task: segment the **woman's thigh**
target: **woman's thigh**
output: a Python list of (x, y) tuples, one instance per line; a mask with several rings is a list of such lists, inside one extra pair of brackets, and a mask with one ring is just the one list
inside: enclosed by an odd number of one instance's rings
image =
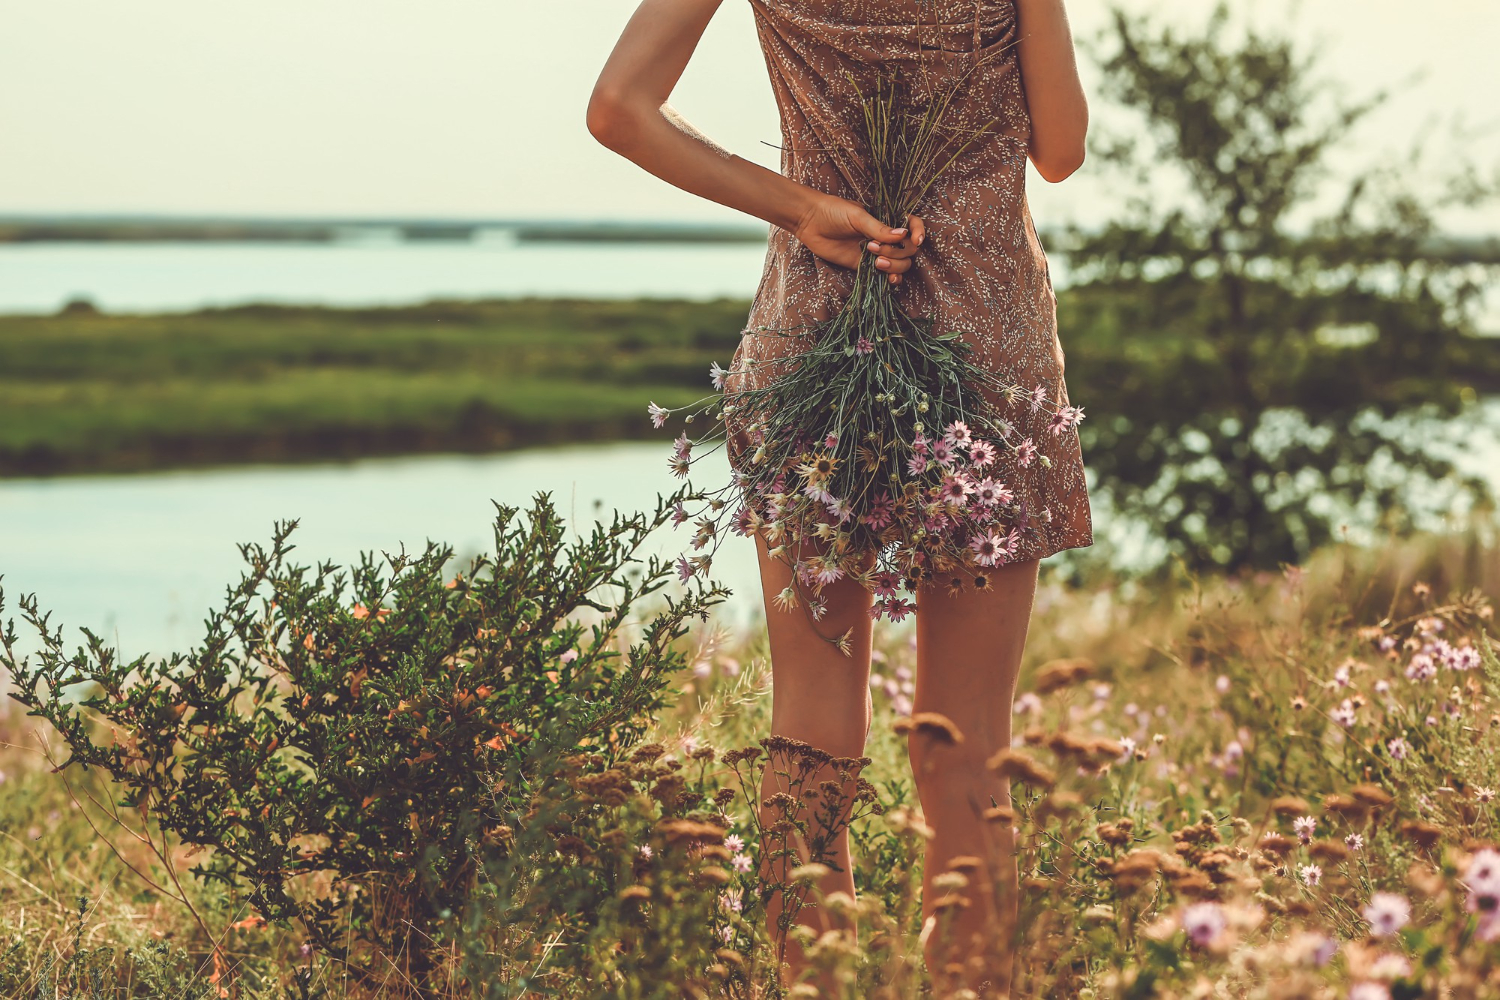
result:
[(918, 659), (914, 711), (938, 712), (950, 718), (964, 734), (966, 746), (976, 753), (987, 754), (1009, 743), (1012, 703), (1033, 606), (1039, 560), (1031, 560), (994, 569), (987, 577), (988, 590), (967, 589), (952, 596), (936, 586), (919, 593), (916, 620)]

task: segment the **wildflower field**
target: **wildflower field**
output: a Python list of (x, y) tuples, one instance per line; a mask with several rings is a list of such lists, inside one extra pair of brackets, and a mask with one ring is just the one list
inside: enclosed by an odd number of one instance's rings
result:
[[(911, 787), (908, 741), (963, 739), (944, 718), (910, 714), (914, 666), (909, 626), (879, 625), (871, 682), (876, 717), (865, 759), (841, 760), (767, 733), (770, 676), (761, 636), (727, 634), (713, 622), (713, 591), (663, 601), (670, 564), (628, 559), (650, 516), (570, 544), (541, 502), (528, 516), (502, 509), (489, 566), (455, 573), (448, 552), (313, 572), (284, 564), (282, 545), (247, 548), (247, 580), (199, 651), (157, 668), (113, 663), (105, 647), (58, 642), (23, 662), (10, 633), (8, 691), (45, 708), (30, 718), (15, 704), (5, 718), (0, 830), (0, 994), (9, 997), (767, 997), (820, 995), (808, 984), (782, 981), (762, 916), (772, 892), (827, 921), (806, 943), (815, 974), (832, 974), (842, 998), (946, 996), (944, 971), (921, 967), (923, 936), (941, 933), (980, 857), (964, 859), (940, 881), (953, 892), (925, 926), (917, 896), (925, 825)], [(1419, 538), (1374, 551), (1335, 546), (1282, 573), (1041, 587), (1010, 748), (990, 763), (1012, 781), (1013, 806), (990, 809), (989, 820), (1017, 827), (1022, 890), (1013, 997), (1486, 997), (1500, 995), (1499, 666), (1491, 633), (1500, 554), (1474, 537)], [(817, 892), (829, 826), (801, 794), (830, 765), (848, 778), (857, 899)], [(757, 801), (762, 768), (782, 769), (794, 794)], [(784, 882), (770, 884), (762, 860), (804, 844)], [(212, 693), (235, 636), (246, 646), (223, 698)]]

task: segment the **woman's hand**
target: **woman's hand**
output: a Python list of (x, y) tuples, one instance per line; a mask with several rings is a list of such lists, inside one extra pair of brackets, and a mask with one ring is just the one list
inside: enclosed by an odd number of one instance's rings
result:
[(875, 267), (888, 273), (891, 284), (900, 284), (902, 275), (911, 268), (914, 256), (925, 238), (925, 227), (919, 216), (908, 216), (906, 228), (892, 229), (868, 213), (859, 204), (831, 195), (822, 195), (816, 199), (802, 216), (793, 232), (797, 239), (819, 258), (849, 268), (856, 268), (865, 252), (877, 254)]

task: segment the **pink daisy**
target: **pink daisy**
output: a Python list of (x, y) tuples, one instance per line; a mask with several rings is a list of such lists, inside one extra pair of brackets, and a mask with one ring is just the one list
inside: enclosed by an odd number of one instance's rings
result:
[(993, 566), (998, 563), (1003, 552), (1001, 539), (992, 532), (977, 534), (970, 539), (969, 546), (975, 554), (975, 561), (982, 566)]
[(959, 447), (968, 445), (973, 439), (970, 430), (964, 421), (954, 421), (948, 426), (944, 439), (950, 446)]
[(903, 599), (893, 597), (888, 599), (884, 603), (885, 614), (891, 622), (900, 623), (911, 613), (917, 609), (915, 605)]
[(1017, 463), (1023, 468), (1029, 467), (1032, 463), (1037, 453), (1037, 448), (1031, 438), (1025, 438), (1016, 448)]
[(891, 521), (894, 515), (894, 505), (888, 494), (881, 492), (872, 502), (869, 509), (859, 520), (878, 531), (883, 530)]
[(975, 440), (969, 446), (969, 460), (974, 467), (983, 469), (994, 460), (996, 454), (994, 446), (987, 441)]
[(964, 475), (948, 475), (944, 480), (941, 489), (941, 494), (944, 500), (952, 506), (960, 508), (966, 504), (969, 496), (974, 493), (975, 489), (973, 485)]

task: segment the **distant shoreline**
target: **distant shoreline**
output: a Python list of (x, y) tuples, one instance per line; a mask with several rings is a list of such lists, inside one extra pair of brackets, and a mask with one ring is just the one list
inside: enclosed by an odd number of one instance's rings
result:
[[(416, 244), (470, 244), (496, 238), (521, 243), (730, 245), (764, 243), (768, 234), (764, 224), (617, 220), (454, 219), (398, 217), (303, 218), (191, 217), (136, 215), (0, 215), (0, 246), (50, 244), (157, 244), (161, 243), (335, 245), (376, 241)], [(1455, 236), (1439, 234), (1428, 239), (1427, 252), (1442, 259), (1491, 264), (1500, 263), (1500, 236)], [(1039, 234), (1050, 253), (1066, 254), (1071, 237), (1063, 227), (1043, 227)]]
[(265, 305), (171, 314), (111, 315), (80, 307), (49, 316), (0, 316), (0, 478), (139, 472), (258, 463), (297, 463), (445, 452), (484, 454), (539, 445), (662, 437), (647, 418), (647, 401), (678, 407), (710, 394), (710, 364), (727, 362), (738, 344), (747, 301), (578, 301), (533, 299), (429, 303), (421, 306), (350, 309)]
[(466, 243), (497, 236), (520, 242), (703, 243), (764, 243), (767, 233), (763, 226), (714, 223), (544, 220), (461, 220), (390, 218), (322, 219), (274, 219), (83, 216), (0, 216), (0, 244), (201, 242), (208, 243), (331, 243), (382, 238), (403, 242), (435, 242)]

